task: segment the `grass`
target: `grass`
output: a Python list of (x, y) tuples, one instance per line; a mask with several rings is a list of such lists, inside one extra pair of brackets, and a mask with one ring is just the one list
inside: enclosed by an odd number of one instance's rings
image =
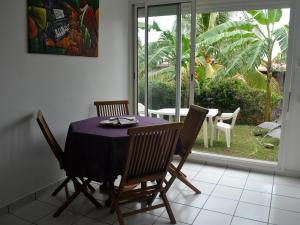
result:
[(229, 148), (226, 147), (226, 142), (225, 137), (223, 132), (219, 132), (220, 134), (220, 138), (218, 142), (215, 136), (214, 141), (214, 146), (205, 148), (203, 142), (202, 130), (199, 134), (195, 145), (193, 150), (198, 151), (209, 153), (226, 155), (227, 156), (231, 156), (247, 158), (261, 160), (274, 161), (278, 161), (279, 144), (279, 140), (274, 138), (268, 137), (264, 138), (263, 143), (269, 143), (275, 145), (272, 149), (264, 147), (259, 141), (261, 138), (259, 135), (258, 137), (253, 135), (253, 131), (255, 130), (255, 126), (243, 125), (236, 125), (233, 131), (233, 135), (231, 141), (231, 147)]

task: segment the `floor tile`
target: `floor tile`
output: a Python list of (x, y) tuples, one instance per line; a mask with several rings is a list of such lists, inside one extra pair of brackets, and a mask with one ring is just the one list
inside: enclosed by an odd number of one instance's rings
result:
[[(194, 178), (198, 173), (200, 171), (197, 170), (192, 170), (183, 168), (182, 171), (187, 177), (188, 180), (189, 178), (189, 180)], [(200, 168), (198, 169), (200, 170)]]
[(234, 200), (239, 200), (242, 193), (242, 189), (235, 188), (219, 185), (218, 184), (214, 190), (211, 195), (214, 196), (225, 198), (231, 199)]
[(202, 170), (194, 177), (194, 180), (196, 180), (210, 183), (217, 184), (222, 176), (222, 174), (218, 174), (210, 172), (206, 172)]
[(108, 225), (105, 223), (103, 223), (93, 219), (87, 218), (86, 217), (81, 219), (80, 220), (73, 224), (74, 225)]
[[(69, 206), (67, 209), (70, 211), (84, 215), (85, 215), (94, 209), (96, 209), (96, 207), (87, 197), (83, 195), (79, 195)], [(101, 205), (104, 206), (104, 204), (99, 202)]]
[(273, 188), (273, 194), (278, 195), (280, 195), (290, 197), (300, 198), (300, 188), (298, 187), (293, 186), (289, 186), (277, 184), (275, 184)]
[(215, 212), (208, 211), (206, 210), (202, 210), (194, 222), (193, 225), (230, 225), (231, 219), (232, 218), (231, 216)]
[(29, 225), (32, 223), (23, 220), (19, 218), (16, 217), (16, 216), (8, 214), (0, 216), (0, 224), (3, 225)]
[(248, 175), (249, 175), (249, 171), (243, 170), (239, 170), (235, 169), (227, 168), (224, 173), (225, 176), (234, 177), (236, 178), (247, 179)]
[(76, 222), (82, 218), (82, 216), (73, 213), (65, 210), (60, 216), (55, 218), (51, 215), (49, 215), (36, 222), (37, 225), (70, 225)]
[(271, 224), (282, 225), (295, 225), (299, 224), (300, 218), (300, 213), (297, 213), (283, 210), (271, 208), (270, 215), (269, 223)]
[[(194, 220), (200, 211), (200, 209), (193, 207), (192, 207), (185, 205), (175, 203), (171, 203), (171, 208), (175, 217), (176, 221), (185, 223), (192, 224)], [(162, 214), (162, 217), (167, 218), (168, 218), (168, 215), (166, 211)]]
[(267, 225), (267, 223), (260, 222), (252, 220), (244, 219), (245, 218), (234, 217), (232, 221), (231, 225)]
[(240, 202), (238, 205), (235, 215), (236, 216), (259, 221), (264, 222), (268, 222), (269, 211), (269, 207), (262, 206), (246, 203)]
[(250, 182), (249, 180), (246, 182), (245, 189), (253, 191), (261, 192), (266, 193), (272, 193), (272, 187), (273, 185), (269, 183), (265, 183), (261, 181), (255, 181), (251, 180)]
[(274, 175), (274, 184), (280, 184), (288, 186), (295, 186), (300, 187), (300, 180), (299, 178), (289, 177), (280, 176), (276, 175), (275, 177)]
[[(209, 183), (195, 180), (192, 180), (191, 183), (197, 188), (201, 191), (201, 193), (205, 194), (210, 195), (214, 189), (216, 185), (216, 184)], [(188, 187), (187, 187), (183, 190), (192, 190)]]
[(223, 174), (225, 170), (225, 168), (223, 167), (219, 167), (215, 166), (205, 165), (200, 171), (200, 172), (205, 173), (211, 173), (216, 174), (223, 175)]
[(218, 184), (231, 187), (240, 188), (244, 188), (246, 181), (246, 179), (234, 177), (227, 176), (223, 176), (220, 180)]
[(214, 211), (226, 214), (233, 215), (238, 204), (238, 201), (236, 201), (228, 199), (220, 198), (211, 196), (207, 201), (205, 204), (203, 208), (212, 211)]
[(250, 172), (248, 178), (248, 180), (253, 181), (263, 181), (264, 183), (268, 183), (273, 184), (273, 181), (274, 175), (267, 174), (263, 174), (255, 172)]
[(173, 202), (187, 205), (199, 208), (202, 208), (205, 203), (207, 200), (209, 196), (204, 194), (196, 194), (195, 192), (191, 191), (182, 191)]
[[(160, 217), (155, 221), (154, 225), (170, 225), (170, 220), (166, 218)], [(183, 223), (176, 221), (176, 225), (188, 225), (185, 223)]]
[[(171, 187), (174, 187), (178, 190), (182, 190), (186, 188), (187, 187), (184, 183), (177, 179), (176, 178)], [(187, 179), (190, 181), (191, 181), (191, 179)]]
[(99, 188), (96, 188), (96, 191), (93, 193), (92, 194), (93, 197), (98, 200), (103, 201), (107, 200), (108, 198), (108, 194), (107, 194), (100, 192), (99, 193)]
[[(141, 214), (132, 215), (134, 216), (129, 216), (124, 218), (124, 223), (130, 225), (152, 225), (158, 218), (158, 217), (153, 215), (144, 213), (139, 213)], [(119, 223), (117, 220), (114, 224), (114, 225), (118, 225)]]
[(271, 206), (272, 208), (276, 208), (286, 210), (292, 211), (300, 213), (300, 199), (293, 198), (282, 196), (273, 195), (272, 198)]
[(55, 196), (51, 196), (51, 194), (49, 193), (42, 195), (38, 197), (38, 200), (42, 202), (47, 203), (54, 206), (60, 206), (66, 201), (66, 197), (64, 192), (62, 192), (64, 191), (60, 192)]
[(29, 221), (34, 222), (38, 221), (41, 218), (53, 213), (54, 212), (56, 208), (54, 206), (38, 201), (34, 201), (18, 209), (13, 210), (11, 213), (21, 218), (23, 218)]
[(171, 186), (171, 187), (166, 194), (167, 197), (169, 201), (171, 201), (175, 200), (179, 193), (180, 193), (181, 189), (179, 189), (175, 186)]
[(101, 222), (112, 224), (113, 223), (117, 220), (117, 216), (116, 213), (112, 213), (110, 212), (110, 208), (106, 207), (102, 208), (94, 209), (86, 215), (88, 217), (97, 220)]
[[(141, 203), (137, 202), (134, 202), (130, 203), (122, 205), (125, 208), (131, 209), (133, 210), (142, 208), (141, 207)], [(165, 207), (163, 207), (149, 211), (145, 212), (151, 214), (158, 216), (162, 216), (160, 215), (165, 211)], [(160, 198), (156, 198), (153, 202), (152, 204), (153, 206), (159, 204), (161, 204), (163, 202)]]
[(252, 191), (246, 190), (244, 190), (242, 194), (241, 199), (240, 201), (249, 203), (261, 205), (269, 207), (271, 202), (271, 194), (264, 193)]
[(183, 166), (183, 169), (193, 170), (198, 172), (199, 170), (203, 168), (203, 164), (197, 163), (186, 162)]

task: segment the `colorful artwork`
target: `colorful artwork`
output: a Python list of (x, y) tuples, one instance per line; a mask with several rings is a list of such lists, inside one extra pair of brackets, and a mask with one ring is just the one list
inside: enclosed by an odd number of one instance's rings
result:
[(28, 48), (30, 53), (36, 53), (55, 54), (64, 55), (81, 56), (98, 57), (98, 38), (99, 16), (99, 0), (28, 0)]

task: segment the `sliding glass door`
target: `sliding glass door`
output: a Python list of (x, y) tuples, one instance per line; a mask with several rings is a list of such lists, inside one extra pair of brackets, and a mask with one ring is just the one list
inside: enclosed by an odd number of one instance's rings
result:
[[(194, 92), (194, 100), (195, 104), (218, 110), (219, 117), (223, 115), (223, 119), (215, 120), (213, 125), (214, 133), (213, 139), (207, 148), (205, 147), (201, 132), (194, 148), (195, 150), (209, 153), (269, 161), (278, 161), (281, 132), (283, 103), (286, 90), (284, 90), (287, 64), (288, 38), (289, 28), (290, 8), (265, 8), (253, 10), (225, 11), (202, 11), (198, 4), (196, 18), (197, 23), (196, 32), (196, 80), (197, 85)], [(237, 116), (233, 114), (239, 109)]]
[(136, 53), (135, 70), (137, 75), (136, 84), (136, 101), (139, 114), (147, 116), (162, 117), (171, 121), (179, 121), (184, 119), (190, 104), (195, 104), (211, 109), (207, 121), (207, 126), (200, 133), (193, 150), (209, 153), (269, 161), (278, 161), (283, 108), (286, 94), (289, 90), (285, 90), (286, 75), (290, 9), (277, 6), (268, 7), (240, 6), (231, 6), (226, 5), (218, 6), (194, 0), (181, 3), (162, 5), (144, 5), (136, 8)]
[[(190, 42), (191, 32), (191, 4), (185, 3), (183, 4), (174, 4), (143, 7), (137, 8), (136, 39), (136, 43), (137, 55), (136, 59), (137, 89), (136, 93), (138, 105), (138, 110), (141, 115), (159, 117), (163, 117), (173, 121), (178, 121), (186, 112), (189, 105), (190, 71), (190, 57), (191, 46)], [(181, 108), (186, 110), (180, 111)]]

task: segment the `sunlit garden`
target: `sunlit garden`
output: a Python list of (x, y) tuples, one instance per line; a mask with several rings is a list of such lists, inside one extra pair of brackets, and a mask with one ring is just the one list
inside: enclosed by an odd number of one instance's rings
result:
[[(215, 136), (213, 146), (205, 148), (203, 144), (202, 130), (199, 135), (194, 150), (199, 151), (261, 160), (278, 161), (279, 138), (268, 136), (268, 130), (258, 130), (257, 125), (267, 121), (278, 121), (281, 115), (284, 89), (284, 79), (286, 68), (286, 59), (288, 44), (288, 36), (289, 10), (283, 9), (274, 9), (270, 10), (259, 10), (197, 14), (196, 29), (195, 73), (194, 78), (194, 104), (209, 108), (217, 108), (220, 116), (223, 113), (231, 113), (240, 107), (235, 126), (232, 128), (231, 145), (227, 147), (224, 135), (221, 131), (219, 141)], [(149, 43), (149, 55), (148, 60), (149, 74), (148, 89), (150, 97), (149, 102), (149, 109), (175, 108), (176, 82), (175, 76), (176, 60), (176, 21), (169, 16), (169, 20), (174, 24), (170, 29), (163, 28), (159, 17), (150, 18), (151, 24), (148, 28), (149, 35), (154, 34), (160, 37)], [(189, 104), (190, 44), (191, 21), (190, 14), (182, 15), (181, 88), (181, 108), (187, 108)], [(138, 102), (144, 102), (144, 52), (145, 44), (139, 40), (139, 49), (138, 60), (139, 69)], [(139, 32), (144, 33), (144, 22), (139, 22)]]

